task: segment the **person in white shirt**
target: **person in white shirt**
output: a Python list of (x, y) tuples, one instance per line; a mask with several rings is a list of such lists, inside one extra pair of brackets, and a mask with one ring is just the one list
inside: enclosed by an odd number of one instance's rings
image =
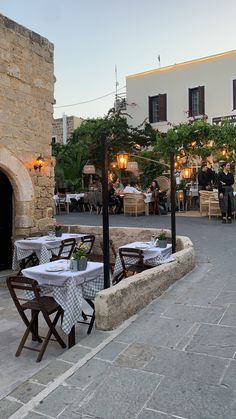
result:
[(123, 185), (124, 186), (123, 193), (140, 193), (138, 194), (142, 193), (142, 192), (135, 188), (134, 185), (135, 185), (134, 182), (130, 182), (130, 184), (127, 183), (129, 182), (124, 182)]

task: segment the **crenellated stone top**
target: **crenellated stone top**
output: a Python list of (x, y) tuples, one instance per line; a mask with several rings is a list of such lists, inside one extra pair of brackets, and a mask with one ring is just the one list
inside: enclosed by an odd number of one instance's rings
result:
[(37, 43), (44, 48), (47, 47), (49, 48), (47, 49), (53, 53), (54, 49), (54, 45), (47, 39), (43, 37), (37, 33), (28, 29), (22, 25), (21, 25), (5, 16), (1, 14), (0, 15), (0, 27), (2, 26), (3, 27), (11, 30), (29, 39), (33, 42)]

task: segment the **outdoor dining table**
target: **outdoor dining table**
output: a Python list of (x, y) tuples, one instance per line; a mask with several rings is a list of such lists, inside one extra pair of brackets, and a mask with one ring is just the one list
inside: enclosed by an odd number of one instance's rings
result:
[(17, 240), (15, 241), (14, 246), (13, 258), (12, 265), (12, 269), (15, 270), (19, 269), (19, 261), (29, 256), (35, 252), (39, 260), (40, 264), (49, 262), (52, 256), (52, 252), (56, 253), (59, 249), (62, 240), (70, 238), (75, 238), (78, 243), (85, 234), (73, 234), (63, 233), (61, 237), (41, 236), (43, 237), (29, 237), (25, 239)]
[[(171, 256), (172, 252), (172, 245), (168, 243), (166, 248), (162, 248), (154, 245), (153, 243), (149, 242), (133, 242), (128, 244), (127, 244), (120, 247), (121, 248), (128, 248), (141, 249), (143, 252), (144, 259), (145, 263), (149, 264), (154, 267), (155, 266), (173, 261), (175, 259)], [(123, 269), (119, 254), (118, 253), (115, 261), (114, 272), (114, 277), (123, 271)]]
[[(68, 336), (68, 344), (70, 348), (75, 344), (75, 325), (81, 317), (82, 311), (83, 299), (87, 298), (88, 299), (93, 300), (98, 292), (104, 289), (103, 263), (97, 262), (88, 262), (86, 270), (80, 271), (72, 271), (70, 268), (70, 260), (60, 260), (36, 266), (22, 270), (22, 274), (26, 277), (36, 280), (40, 286), (41, 295), (51, 293), (56, 302), (63, 308), (64, 312), (62, 323), (62, 329)], [(31, 293), (26, 293), (26, 298), (32, 298)]]

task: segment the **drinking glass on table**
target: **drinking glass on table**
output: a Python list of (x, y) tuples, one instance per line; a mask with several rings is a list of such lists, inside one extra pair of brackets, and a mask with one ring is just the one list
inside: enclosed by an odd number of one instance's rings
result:
[(48, 231), (48, 235), (50, 238), (54, 238), (55, 237), (55, 233), (54, 229), (50, 228)]

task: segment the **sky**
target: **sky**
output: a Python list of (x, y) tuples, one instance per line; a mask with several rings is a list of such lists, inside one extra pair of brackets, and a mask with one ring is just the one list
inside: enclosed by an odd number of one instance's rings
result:
[[(161, 67), (236, 49), (236, 27), (235, 23), (236, 7), (236, 0), (97, 0), (0, 0), (0, 13), (45, 37), (54, 44), (54, 72), (56, 77), (54, 118), (60, 118), (63, 113), (84, 118), (94, 118), (106, 115), (114, 103), (116, 85), (115, 68), (116, 66), (119, 93), (125, 93), (126, 76), (159, 67), (158, 55)], [(93, 100), (105, 95), (109, 95), (98, 100)]]

